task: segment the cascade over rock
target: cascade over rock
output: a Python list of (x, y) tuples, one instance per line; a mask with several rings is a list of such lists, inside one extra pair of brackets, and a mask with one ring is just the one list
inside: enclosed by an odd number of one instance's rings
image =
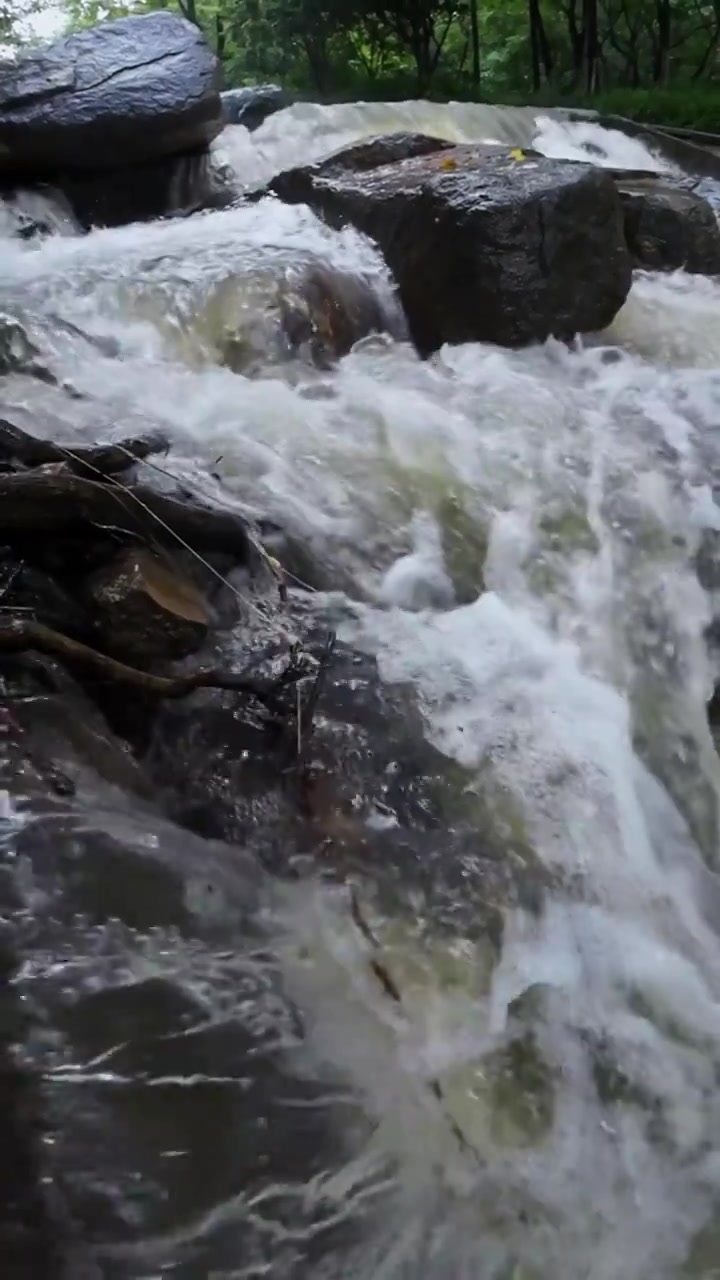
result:
[(351, 225), (375, 239), (397, 281), (413, 336), (421, 351), (430, 352), (447, 342), (488, 341), (510, 346), (601, 329), (608, 325), (627, 298), (631, 281), (631, 262), (625, 241), (621, 204), (611, 176), (599, 169), (481, 144), (422, 154), (355, 174), (339, 157), (324, 166), (281, 174), (270, 186), (284, 200), (307, 203), (335, 226)]

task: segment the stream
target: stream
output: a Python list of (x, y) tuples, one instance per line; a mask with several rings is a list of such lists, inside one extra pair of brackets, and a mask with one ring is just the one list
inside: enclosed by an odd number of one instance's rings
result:
[[(180, 928), (128, 865), (126, 894), (139, 906), (132, 922), (88, 909), (62, 914), (25, 854), (29, 816), (2, 804), (0, 838), (23, 908), (13, 926), (22, 961), (14, 987), (33, 1017), (24, 1058), (44, 1082), (53, 1151), (71, 1207), (107, 1280), (610, 1280), (709, 1280), (720, 1273), (720, 764), (705, 711), (720, 665), (712, 633), (720, 596), (720, 284), (700, 276), (640, 274), (612, 329), (568, 347), (555, 341), (519, 353), (468, 344), (421, 362), (408, 343), (393, 285), (374, 247), (355, 232), (326, 229), (308, 209), (266, 200), (189, 218), (1, 247), (0, 312), (21, 321), (56, 383), (13, 374), (4, 383), (7, 416), (81, 442), (161, 428), (171, 437), (173, 473), (282, 523), (324, 584), (302, 607), (414, 703), (420, 743), (411, 759), (437, 761), (447, 829), (425, 835), (428, 860), (467, 858), (468, 881), (481, 844), (544, 880), (542, 908), (518, 891), (502, 903), (500, 940), (492, 948), (476, 927), (464, 870), (449, 878), (442, 927), (433, 921), (432, 894), (401, 883), (396, 905), (373, 903), (373, 931), (404, 1000), (395, 1008), (367, 969), (367, 939), (352, 926), (344, 887), (311, 876), (284, 885), (252, 871), (253, 839), (241, 850), (184, 831), (112, 784), (97, 790), (87, 821), (178, 866), (192, 896), (217, 869), (222, 906), (199, 905), (197, 931)], [(621, 168), (668, 168), (638, 141), (582, 123), (491, 107), (409, 103), (290, 107), (252, 133), (229, 127), (215, 146), (243, 189), (363, 136), (410, 129), (460, 140), (490, 139)], [(395, 337), (367, 337), (333, 367), (319, 368), (285, 340), (281, 314), (306, 269), (318, 264), (360, 278), (374, 293)], [(403, 816), (358, 794), (354, 809), (380, 854)], [(387, 779), (404, 764), (370, 731)]]

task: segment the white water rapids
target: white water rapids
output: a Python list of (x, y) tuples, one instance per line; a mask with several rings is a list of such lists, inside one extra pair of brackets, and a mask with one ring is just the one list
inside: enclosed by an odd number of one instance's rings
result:
[[(308, 210), (266, 201), (224, 212), (26, 245), (3, 243), (0, 310), (21, 319), (57, 378), (84, 398), (19, 375), (5, 381), (6, 412), (23, 407), (28, 421), (91, 440), (153, 422), (169, 432), (176, 465), (208, 487), (211, 469), (236, 496), (282, 523), (345, 592), (315, 601), (341, 615), (341, 637), (376, 656), (383, 679), (410, 684), (420, 701), (427, 739), (470, 777), (462, 800), (490, 805), (502, 837), (532, 851), (556, 883), (541, 914), (508, 908), (500, 958), (489, 974), (475, 943), (459, 938), (413, 957), (411, 938), (395, 942), (399, 964), (410, 972), (407, 1021), (392, 1018), (360, 971), (361, 942), (350, 939), (343, 907), (325, 890), (292, 898), (291, 921), (277, 935), (289, 990), (307, 1017), (313, 1056), (357, 1095), (375, 1127), (369, 1147), (307, 1183), (307, 1202), (361, 1205), (380, 1152), (395, 1161), (394, 1179), (348, 1247), (308, 1264), (321, 1280), (656, 1280), (720, 1274), (720, 1090), (720, 766), (704, 711), (715, 675), (706, 635), (717, 603), (695, 573), (698, 547), (720, 523), (713, 495), (720, 462), (720, 285), (694, 277), (641, 275), (611, 331), (569, 349), (556, 342), (518, 353), (478, 345), (447, 349), (425, 363), (402, 341), (367, 339), (331, 370), (321, 371), (281, 350), (277, 297), (305, 261), (321, 261), (368, 278), (398, 320), (391, 283), (372, 245), (355, 234), (328, 231)], [(463, 139), (493, 139), (625, 168), (664, 168), (640, 143), (592, 126), (474, 106), (379, 105), (293, 108), (272, 118), (254, 135), (228, 129), (217, 146), (247, 185), (362, 136), (409, 129)], [(538, 1002), (534, 1040), (520, 1061), (501, 1058), (520, 998)], [(211, 1274), (280, 1279), (291, 1273), (272, 1261)], [(233, 369), (218, 364), (217, 349), (229, 329), (241, 354)], [(242, 1210), (257, 1217), (280, 1188), (264, 1188)], [(424, 1083), (442, 1082), (444, 1111), (429, 1105)], [(173, 1267), (159, 1248), (156, 1274), (205, 1275)], [(446, 1112), (468, 1140), (472, 1160), (453, 1141)], [(452, 564), (446, 548), (462, 516)]]

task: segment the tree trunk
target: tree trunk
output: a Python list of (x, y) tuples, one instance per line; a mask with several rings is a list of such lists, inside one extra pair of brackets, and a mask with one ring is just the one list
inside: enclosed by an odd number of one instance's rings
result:
[(669, 62), (671, 39), (671, 0), (656, 0), (657, 34), (657, 41), (655, 47), (654, 63), (653, 70), (654, 82), (659, 85), (667, 85), (669, 76)]
[(470, 0), (470, 24), (472, 59), (472, 82), (474, 90), (479, 91), (481, 80), (480, 46), (478, 11), (478, 0)]
[(540, 6), (540, 0), (528, 0), (528, 10), (530, 33), (533, 87), (536, 92), (541, 88), (541, 68), (544, 72), (546, 81), (550, 81), (553, 69), (553, 56), (547, 36)]
[(218, 9), (215, 22), (215, 46), (218, 59), (222, 62), (225, 53), (226, 43), (226, 31), (224, 19), (222, 14)]
[(584, 0), (583, 9), (583, 25), (584, 75), (585, 89), (591, 95), (597, 90), (598, 84), (599, 52), (597, 0)]

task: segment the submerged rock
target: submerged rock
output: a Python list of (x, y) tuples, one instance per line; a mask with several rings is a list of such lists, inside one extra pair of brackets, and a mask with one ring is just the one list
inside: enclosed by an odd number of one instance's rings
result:
[(48, 188), (36, 191), (21, 188), (8, 192), (0, 201), (0, 238), (10, 237), (28, 241), (39, 239), (51, 234), (58, 234), (67, 236), (80, 234), (81, 228), (66, 197), (59, 191)]
[(193, 150), (208, 144), (221, 128), (218, 63), (197, 26), (165, 11), (118, 19), (78, 33), (26, 57), (4, 73), (0, 90), (0, 174), (46, 176), (69, 170), (96, 171)]
[(720, 229), (714, 212), (706, 200), (694, 193), (654, 179), (633, 178), (619, 181), (618, 186), (624, 210), (626, 237), (635, 265), (652, 270), (670, 270), (683, 269), (691, 273), (714, 274), (720, 272)]
[(168, 323), (165, 298), (149, 295), (142, 301), (143, 313), (160, 326), (170, 348), (192, 363), (218, 363), (238, 374), (250, 374), (296, 357), (308, 358), (321, 368), (347, 353), (356, 342), (372, 334), (387, 333), (400, 340), (408, 335), (398, 298), (389, 281), (362, 272), (340, 269), (314, 255), (297, 254), (289, 261), (258, 262), (250, 275), (243, 272), (228, 275), (184, 312), (182, 325)]
[(291, 276), (279, 295), (282, 329), (294, 354), (305, 347), (317, 365), (324, 366), (333, 359), (347, 354), (357, 341), (372, 334), (388, 332), (399, 338), (405, 336), (399, 309), (391, 308), (378, 292), (377, 282), (359, 275), (337, 270), (319, 261), (310, 264), (295, 279)]
[(279, 86), (271, 84), (239, 88), (226, 91), (221, 94), (223, 123), (233, 125), (241, 125), (250, 131), (254, 131), (271, 115), (291, 105), (292, 97)]
[(331, 170), (289, 172), (274, 180), (273, 191), (288, 202), (305, 201), (335, 226), (351, 225), (375, 239), (396, 279), (414, 339), (422, 352), (429, 353), (447, 342), (488, 341), (510, 346), (605, 328), (623, 304), (631, 285), (631, 263), (624, 237), (622, 210), (612, 177), (600, 169), (513, 152), (496, 146), (468, 145), (350, 173), (336, 157)]
[(40, 351), (29, 335), (25, 327), (12, 316), (0, 312), (0, 376), (16, 373), (28, 374), (51, 384), (56, 380), (42, 362)]

